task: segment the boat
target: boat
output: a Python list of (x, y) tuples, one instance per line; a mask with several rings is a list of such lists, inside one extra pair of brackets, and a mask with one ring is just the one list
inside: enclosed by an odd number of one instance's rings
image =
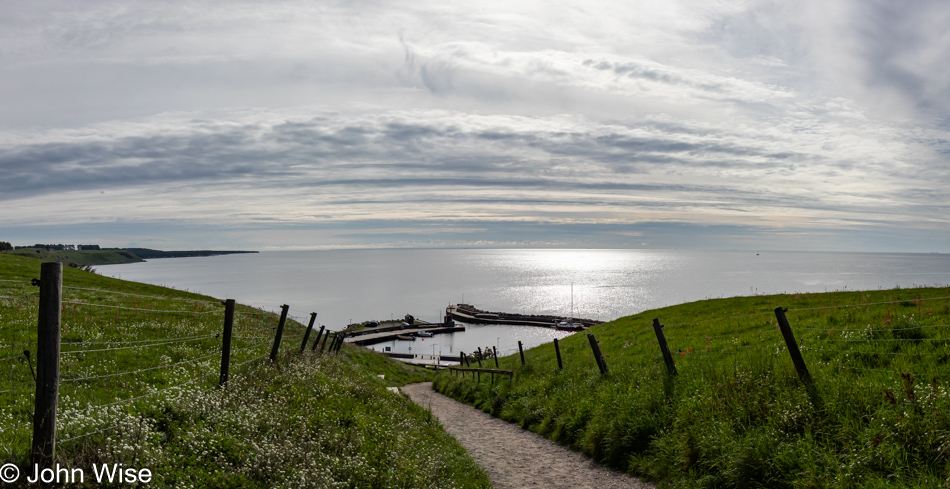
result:
[(555, 329), (562, 331), (571, 331), (575, 332), (582, 331), (586, 328), (581, 323), (575, 322), (571, 319), (562, 319), (555, 325)]
[(562, 319), (555, 324), (555, 329), (562, 331), (570, 331), (575, 332), (582, 331), (586, 328), (582, 323), (574, 321), (573, 316), (574, 311), (573, 296), (573, 282), (571, 285), (571, 314), (570, 318)]
[(421, 331), (416, 333), (416, 335), (420, 337), (432, 337), (433, 335), (433, 333), (426, 331)]
[(415, 341), (416, 337), (409, 335), (396, 335), (396, 339), (401, 340)]

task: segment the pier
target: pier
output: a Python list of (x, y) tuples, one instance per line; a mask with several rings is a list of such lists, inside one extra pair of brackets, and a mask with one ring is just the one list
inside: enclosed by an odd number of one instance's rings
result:
[(430, 333), (434, 335), (446, 333), (460, 332), (465, 330), (464, 326), (456, 324), (452, 320), (445, 323), (420, 323), (409, 325), (382, 326), (370, 329), (366, 329), (356, 332), (348, 333), (343, 342), (364, 346), (399, 339), (397, 336), (414, 336), (420, 333)]
[(419, 366), (439, 366), (444, 367), (460, 365), (462, 360), (460, 356), (444, 355), (416, 354), (408, 353), (381, 352), (391, 358), (397, 359), (406, 363)]

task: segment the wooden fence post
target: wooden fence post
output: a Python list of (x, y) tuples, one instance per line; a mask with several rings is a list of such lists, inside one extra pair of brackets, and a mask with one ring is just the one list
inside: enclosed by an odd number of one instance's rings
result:
[(343, 331), (339, 333), (339, 338), (336, 347), (334, 351), (339, 352), (343, 345), (345, 341), (345, 337), (346, 335), (345, 331)]
[[(483, 356), (483, 355), (482, 351), (480, 347), (477, 348), (478, 355), (476, 358), (479, 368), (483, 367), (482, 366), (481, 360)], [(477, 372), (477, 379), (479, 383), (480, 381), (480, 375), (481, 371)]]
[(518, 344), (519, 352), (521, 360), (522, 366), (525, 366), (525, 361), (522, 342), (519, 339)]
[(789, 323), (785, 315), (786, 309), (780, 306), (775, 308), (774, 312), (778, 321), (780, 329), (793, 362), (799, 376), (802, 381), (807, 384), (812, 384), (813, 380), (808, 371), (805, 363), (801, 355), (798, 344), (795, 339)]
[(325, 334), (321, 343), (320, 350), (321, 354), (323, 352), (326, 346), (327, 340), (329, 337), (331, 332), (328, 329)]
[(321, 336), (323, 335), (325, 327), (324, 325), (321, 325), (320, 329), (311, 349), (311, 351), (316, 351), (317, 348), (320, 342)]
[(308, 326), (303, 338), (300, 348), (300, 353), (304, 352), (307, 342), (312, 330), (317, 316), (317, 312), (312, 312)]
[(282, 310), (272, 349), (270, 356), (270, 361), (273, 363), (277, 361), (278, 357), (279, 348), (289, 307), (289, 305), (281, 305)]
[(654, 330), (667, 368), (668, 374), (673, 376), (678, 375), (673, 361), (673, 358), (669, 350), (664, 334), (662, 330), (663, 326), (660, 322), (658, 318), (653, 318), (653, 324)]
[(606, 362), (599, 347), (599, 345), (593, 334), (589, 333), (587, 335), (597, 364), (602, 375), (609, 373)]
[(56, 432), (56, 420), (60, 374), (59, 360), (61, 348), (60, 338), (62, 287), (62, 263), (42, 263), (39, 282), (40, 292), (40, 301), (38, 313), (37, 361), (31, 465), (36, 464), (40, 469), (49, 468), (52, 464), (55, 452)]
[(229, 376), (229, 367), (234, 314), (235, 308), (235, 299), (228, 299), (222, 303), (225, 305), (224, 328), (222, 338), (222, 352), (219, 382), (219, 386), (223, 386), (227, 383)]
[(498, 356), (497, 348), (493, 346), (492, 348), (493, 350), (494, 358), (496, 366), (497, 369), (499, 367)]
[(562, 359), (559, 347), (559, 342), (557, 338), (555, 338), (554, 340), (554, 344), (558, 365), (558, 369), (561, 370), (563, 369), (562, 363)]

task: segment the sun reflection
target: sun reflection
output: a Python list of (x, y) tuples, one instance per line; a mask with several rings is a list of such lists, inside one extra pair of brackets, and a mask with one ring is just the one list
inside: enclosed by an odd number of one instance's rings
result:
[(502, 295), (502, 302), (513, 303), (517, 309), (567, 317), (571, 315), (572, 283), (573, 289), (574, 317), (594, 319), (613, 319), (619, 304), (624, 304), (624, 309), (652, 303), (656, 292), (649, 287), (659, 276), (674, 267), (678, 257), (666, 251), (640, 250), (594, 250), (578, 249), (556, 250), (530, 250), (492, 250), (486, 255), (491, 258), (481, 265), (495, 268), (507, 277), (517, 277), (511, 284), (498, 283), (493, 295)]

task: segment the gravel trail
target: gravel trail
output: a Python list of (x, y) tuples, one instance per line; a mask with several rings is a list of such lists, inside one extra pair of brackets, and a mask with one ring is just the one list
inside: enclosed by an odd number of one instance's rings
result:
[(584, 455), (566, 448), (518, 426), (493, 417), (480, 410), (456, 401), (433, 390), (430, 382), (406, 385), (400, 389), (417, 404), (430, 409), (448, 433), (455, 437), (481, 467), (485, 469), (493, 485), (498, 489), (536, 487), (561, 488), (617, 489), (622, 488), (652, 489), (654, 486), (623, 474), (597, 465)]

